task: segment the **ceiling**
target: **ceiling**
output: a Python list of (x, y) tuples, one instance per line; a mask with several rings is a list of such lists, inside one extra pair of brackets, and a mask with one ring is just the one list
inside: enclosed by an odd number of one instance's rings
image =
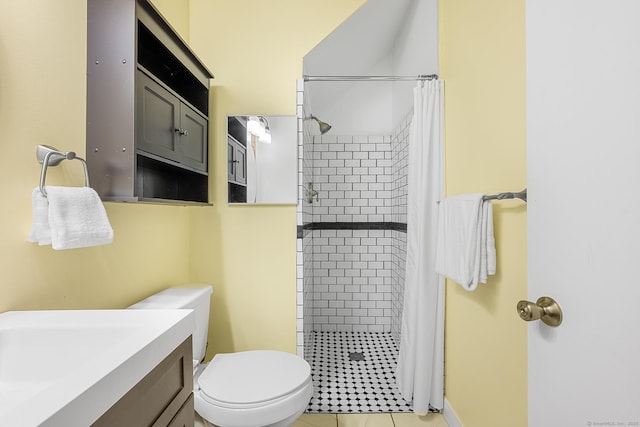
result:
[(389, 54), (392, 49), (395, 40), (408, 9), (413, 0), (369, 0), (304, 57), (304, 75), (362, 75)]
[[(337, 76), (398, 75), (407, 70), (413, 75), (437, 72), (437, 6), (437, 0), (368, 0), (364, 5), (306, 55), (303, 62), (304, 75), (313, 76)], [(398, 86), (411, 87), (416, 84), (381, 82), (308, 82), (305, 86), (305, 104), (307, 111), (332, 125), (331, 135), (389, 135), (393, 127), (395, 118), (393, 112)], [(406, 64), (406, 60), (398, 57), (409, 55), (404, 52), (412, 39), (429, 39), (423, 44), (435, 51), (436, 61), (429, 59), (426, 66), (423, 60), (418, 61), (419, 65), (406, 67), (402, 70), (398, 70), (398, 63)], [(435, 28), (436, 33), (426, 33), (423, 27)], [(434, 54), (417, 52), (420, 57), (430, 57)]]

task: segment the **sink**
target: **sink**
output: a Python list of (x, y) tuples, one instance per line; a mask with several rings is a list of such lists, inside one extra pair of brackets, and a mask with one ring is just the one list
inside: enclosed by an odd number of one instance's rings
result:
[(191, 310), (78, 310), (54, 311), (15, 311), (0, 314), (0, 418), (2, 425), (21, 426), (89, 426), (191, 334), (195, 326), (195, 321)]

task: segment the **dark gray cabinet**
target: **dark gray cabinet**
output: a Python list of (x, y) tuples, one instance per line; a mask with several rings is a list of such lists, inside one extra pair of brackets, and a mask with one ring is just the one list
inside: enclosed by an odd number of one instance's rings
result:
[(228, 198), (228, 203), (243, 203), (247, 201), (247, 133), (246, 122), (243, 116), (229, 116), (227, 120), (227, 166)]
[(209, 87), (213, 75), (148, 0), (88, 0), (87, 81), (87, 158), (91, 183), (103, 200), (193, 203), (208, 203), (209, 167), (208, 163)]
[(207, 173), (208, 122), (207, 117), (203, 115), (183, 102), (168, 89), (142, 71), (138, 69), (136, 85), (137, 89), (136, 110), (136, 132), (137, 150), (162, 157), (175, 162), (185, 168), (191, 168)]
[(231, 137), (227, 137), (227, 142), (228, 177), (228, 181), (235, 184), (246, 185), (246, 167), (247, 163), (246, 158), (246, 147), (242, 145), (237, 141)]

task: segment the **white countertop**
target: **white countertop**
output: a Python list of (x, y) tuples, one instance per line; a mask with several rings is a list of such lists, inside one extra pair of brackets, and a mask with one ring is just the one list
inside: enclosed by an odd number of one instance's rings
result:
[(96, 420), (191, 334), (196, 326), (192, 310), (81, 310), (53, 311), (14, 311), (0, 314), (0, 424), (15, 427), (24, 426), (87, 427)]

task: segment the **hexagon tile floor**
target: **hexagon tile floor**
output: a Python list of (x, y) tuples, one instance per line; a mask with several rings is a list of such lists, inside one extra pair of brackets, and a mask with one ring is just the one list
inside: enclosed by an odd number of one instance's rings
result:
[(331, 413), (335, 414), (389, 412), (411, 412), (412, 408), (402, 397), (396, 386), (395, 373), (398, 349), (390, 333), (352, 332), (313, 332), (313, 337), (308, 346), (307, 359), (312, 368), (312, 376), (314, 387), (314, 394), (307, 409), (306, 413)]

